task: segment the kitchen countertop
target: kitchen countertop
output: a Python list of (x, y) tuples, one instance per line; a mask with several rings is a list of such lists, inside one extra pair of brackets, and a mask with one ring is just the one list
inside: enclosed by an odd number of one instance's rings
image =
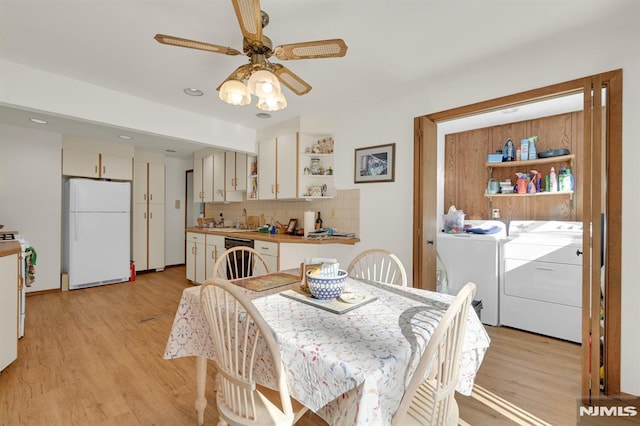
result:
[(330, 237), (323, 239), (308, 239), (301, 236), (297, 236), (285, 234), (268, 234), (255, 231), (231, 229), (227, 228), (211, 228), (189, 227), (185, 231), (205, 234), (218, 235), (229, 237), (244, 238), (262, 241), (269, 241), (278, 243), (297, 244), (338, 244), (353, 245), (361, 241), (359, 238)]
[(17, 241), (2, 241), (4, 242), (0, 242), (0, 257), (8, 256), (8, 255), (20, 253), (21, 251), (21, 246), (19, 242)]

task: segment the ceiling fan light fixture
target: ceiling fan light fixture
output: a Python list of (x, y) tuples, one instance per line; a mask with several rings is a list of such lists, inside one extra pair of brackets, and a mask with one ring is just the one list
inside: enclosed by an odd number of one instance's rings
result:
[(274, 97), (264, 98), (259, 98), (256, 107), (264, 111), (276, 111), (281, 110), (287, 107), (287, 103), (286, 99), (282, 93)]
[(260, 98), (268, 98), (275, 97), (281, 94), (281, 89), (279, 79), (272, 73), (265, 69), (252, 72), (247, 84), (250, 92)]
[(251, 101), (251, 96), (249, 91), (247, 87), (240, 81), (231, 79), (222, 84), (219, 91), (219, 98), (225, 102), (234, 105), (248, 105)]

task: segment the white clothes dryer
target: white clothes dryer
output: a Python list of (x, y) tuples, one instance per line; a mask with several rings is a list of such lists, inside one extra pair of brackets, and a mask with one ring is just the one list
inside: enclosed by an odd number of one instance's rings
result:
[(465, 221), (465, 229), (470, 228), (490, 229), (496, 227), (498, 232), (485, 234), (463, 233), (451, 234), (440, 232), (437, 236), (437, 251), (446, 270), (449, 294), (456, 294), (467, 282), (472, 281), (477, 285), (475, 299), (482, 302), (480, 317), (482, 323), (494, 326), (499, 325), (499, 280), (500, 250), (501, 242), (507, 235), (505, 223), (498, 221), (471, 221)]

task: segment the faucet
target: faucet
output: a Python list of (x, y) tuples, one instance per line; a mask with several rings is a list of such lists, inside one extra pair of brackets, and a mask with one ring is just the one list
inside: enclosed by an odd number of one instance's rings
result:
[(242, 217), (243, 215), (243, 220), (242, 227), (243, 229), (247, 229), (248, 228), (247, 217), (247, 213), (246, 208), (243, 208)]

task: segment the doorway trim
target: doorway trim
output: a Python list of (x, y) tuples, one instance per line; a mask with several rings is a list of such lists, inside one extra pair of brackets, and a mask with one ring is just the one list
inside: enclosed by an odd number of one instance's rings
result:
[[(414, 221), (413, 254), (413, 286), (436, 290), (436, 266), (435, 225), (437, 216), (436, 203), (431, 202), (437, 183), (434, 161), (437, 156), (437, 139), (433, 130), (439, 122), (515, 106), (586, 90), (586, 80), (595, 81), (607, 86), (607, 123), (605, 136), (606, 166), (601, 172), (605, 180), (603, 188), (606, 192), (606, 224), (607, 234), (605, 252), (606, 275), (605, 280), (605, 306), (606, 318), (604, 332), (606, 337), (604, 352), (606, 363), (604, 382), (606, 396), (620, 396), (621, 296), (622, 213), (622, 70), (620, 69), (587, 77), (430, 114), (414, 118)], [(583, 396), (587, 387), (594, 388), (586, 382), (593, 382), (596, 372), (589, 373), (589, 357), (582, 356)], [(599, 241), (601, 237), (599, 228), (592, 231), (597, 235), (592, 240)], [(590, 282), (590, 276), (583, 275), (583, 287)], [(590, 303), (583, 300), (583, 312), (589, 309)], [(584, 127), (585, 139), (593, 129)], [(588, 344), (583, 333), (583, 345)], [(593, 153), (585, 152), (585, 156)]]

